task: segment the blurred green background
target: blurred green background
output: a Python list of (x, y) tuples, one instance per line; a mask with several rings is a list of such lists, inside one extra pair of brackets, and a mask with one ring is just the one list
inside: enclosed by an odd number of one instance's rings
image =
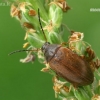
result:
[[(56, 100), (55, 97), (54, 92), (52, 88), (53, 85), (52, 80), (52, 76), (46, 73), (44, 73), (40, 71), (44, 66), (37, 61), (32, 64), (33, 63), (23, 64), (18, 61), (20, 60), (18, 59), (23, 58), (26, 56), (25, 52), (21, 53), (17, 53), (11, 56), (8, 56), (8, 53), (15, 50), (22, 49), (22, 46), (25, 42), (23, 38), (24, 38), (25, 32), (21, 27), (18, 21), (17, 21), (13, 18), (11, 18), (10, 13), (10, 6), (5, 6), (1, 4), (4, 2), (0, 1), (0, 100)], [(64, 14), (64, 18), (63, 22), (69, 26), (72, 30), (83, 32), (85, 36), (84, 40), (90, 43), (95, 51), (97, 56), (100, 58), (100, 12), (90, 12), (90, 9), (93, 8), (99, 8), (100, 10), (100, 0), (91, 1), (91, 0), (67, 0), (68, 3), (71, 7), (73, 9)], [(68, 38), (68, 32), (65, 32), (66, 37), (66, 41)]]

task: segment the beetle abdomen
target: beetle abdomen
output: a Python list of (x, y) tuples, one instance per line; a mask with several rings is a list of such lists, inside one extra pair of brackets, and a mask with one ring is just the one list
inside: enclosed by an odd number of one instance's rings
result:
[(69, 49), (64, 47), (60, 47), (57, 51), (53, 57), (49, 62), (49, 64), (52, 70), (54, 70), (57, 74), (59, 76), (63, 78), (68, 81), (74, 85), (81, 86), (91, 84), (93, 81), (94, 75), (93, 77), (93, 72), (91, 71), (89, 63), (73, 52)]

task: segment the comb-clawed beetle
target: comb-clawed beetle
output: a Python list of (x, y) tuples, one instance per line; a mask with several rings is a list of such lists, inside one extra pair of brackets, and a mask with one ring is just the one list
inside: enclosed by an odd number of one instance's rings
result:
[(94, 78), (94, 76), (89, 64), (86, 60), (76, 54), (68, 48), (57, 44), (51, 44), (47, 42), (42, 46), (42, 48), (41, 49), (44, 54), (44, 56), (51, 69), (55, 71), (57, 75), (63, 78), (73, 84), (75, 87), (80, 86), (88, 85), (92, 83)]

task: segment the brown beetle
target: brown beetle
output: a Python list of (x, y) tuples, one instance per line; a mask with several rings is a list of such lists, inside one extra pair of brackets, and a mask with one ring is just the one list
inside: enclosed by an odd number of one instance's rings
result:
[(93, 82), (94, 76), (89, 64), (86, 60), (76, 54), (69, 49), (60, 45), (55, 44), (51, 44), (47, 42), (42, 46), (42, 49), (41, 47), (43, 54), (44, 52), (44, 56), (51, 69), (55, 71), (57, 75), (63, 78), (71, 83), (76, 87), (78, 86), (82, 86), (90, 84)]
[[(44, 55), (46, 61), (49, 65), (52, 70), (56, 72), (54, 73), (58, 74), (56, 75), (63, 78), (74, 85), (75, 87), (80, 86), (88, 85), (92, 83), (94, 79), (94, 76), (89, 64), (85, 59), (78, 55), (68, 48), (58, 44), (51, 44), (48, 42), (47, 41), (46, 37), (41, 24), (40, 17), (39, 9), (38, 8), (38, 13), (40, 25), (43, 32), (44, 37), (46, 41), (42, 47), (41, 49)], [(24, 51), (30, 51), (28, 50), (21, 50)], [(14, 53), (17, 51), (13, 52)]]

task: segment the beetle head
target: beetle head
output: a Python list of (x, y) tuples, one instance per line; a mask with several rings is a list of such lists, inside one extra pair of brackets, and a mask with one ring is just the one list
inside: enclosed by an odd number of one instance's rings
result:
[(47, 50), (50, 44), (49, 42), (45, 42), (41, 49), (44, 54), (45, 54), (45, 53)]
[(47, 62), (49, 62), (53, 56), (54, 56), (57, 51), (58, 48), (62, 46), (61, 45), (55, 44), (50, 44), (49, 42), (45, 42), (41, 49), (44, 55)]

